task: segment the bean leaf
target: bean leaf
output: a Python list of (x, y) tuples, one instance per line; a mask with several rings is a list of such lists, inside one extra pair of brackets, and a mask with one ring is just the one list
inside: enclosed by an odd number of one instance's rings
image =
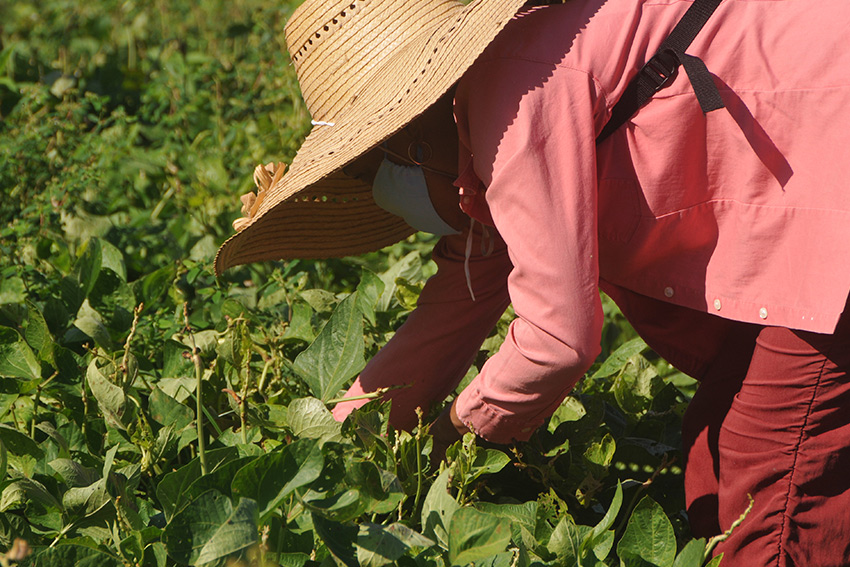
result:
[(290, 320), (283, 337), (285, 339), (299, 340), (307, 342), (313, 341), (315, 337), (311, 323), (311, 318), (313, 310), (309, 304), (303, 301), (297, 300), (292, 302), (292, 310)]
[(433, 546), (434, 542), (402, 524), (397, 523), (386, 526), (364, 522), (360, 527), (356, 540), (357, 558), (362, 567), (384, 567), (392, 564), (406, 553), (411, 548), (425, 548)]
[(40, 378), (41, 374), (40, 364), (32, 350), (14, 328), (0, 327), (0, 376), (5, 376), (33, 380)]
[(173, 425), (176, 432), (191, 424), (194, 419), (194, 414), (190, 408), (182, 404), (158, 388), (154, 388), (149, 398), (149, 406), (152, 420), (153, 419), (162, 425)]
[(204, 493), (175, 515), (164, 531), (163, 538), (169, 556), (180, 564), (189, 565), (197, 565), (207, 563), (244, 549), (255, 543), (257, 539), (257, 502), (243, 497), (235, 507), (230, 499), (216, 490), (211, 490)]
[(121, 567), (125, 564), (116, 556), (115, 551), (106, 545), (98, 545), (92, 538), (84, 537), (59, 541), (56, 547), (46, 549), (36, 555), (32, 563), (34, 567), (76, 566)]
[(363, 314), (357, 307), (357, 293), (355, 292), (340, 303), (334, 311), (330, 319), (311, 345), (296, 357), (293, 367), (304, 379), (315, 397), (325, 401), (334, 397), (346, 381), (358, 373), (365, 365), (364, 351), (365, 347), (363, 332)]
[(44, 458), (44, 451), (31, 437), (20, 432), (15, 429), (4, 424), (0, 424), (0, 439), (11, 454), (18, 457), (26, 455), (38, 460)]
[(446, 469), (439, 475), (430, 488), (423, 504), (421, 519), (424, 535), (434, 538), (446, 548), (449, 544), (448, 529), (454, 513), (461, 507), (448, 491), (448, 484), (451, 473), (450, 469)]
[(651, 363), (639, 353), (630, 357), (616, 378), (613, 390), (617, 401), (621, 409), (629, 414), (636, 415), (649, 409), (653, 400), (660, 390), (664, 387), (664, 383)]
[(95, 469), (89, 468), (69, 459), (64, 458), (60, 458), (49, 461), (48, 466), (62, 477), (62, 481), (70, 487), (83, 487), (88, 486), (95, 482), (100, 478), (98, 473)]
[(648, 347), (643, 339), (638, 337), (627, 342), (620, 346), (615, 352), (611, 354), (593, 375), (592, 379), (607, 377), (619, 372), (629, 358), (644, 351)]
[(510, 541), (511, 536), (510, 521), (472, 508), (461, 508), (454, 513), (451, 520), (449, 534), (449, 555), (452, 565), (467, 565), (472, 562), (492, 556), (504, 551)]
[(286, 446), (280, 451), (266, 454), (254, 460), (239, 470), (233, 479), (232, 488), (235, 494), (251, 498), (257, 501), (262, 524), (294, 490), (317, 479), (321, 473), (324, 465), (324, 459), (319, 445), (315, 440), (303, 439)]
[(532, 548), (537, 546), (537, 541), (535, 536), (538, 510), (539, 504), (535, 500), (521, 504), (498, 504), (486, 502), (477, 503), (475, 507), (481, 511), (489, 513), (498, 517), (505, 518), (511, 521), (512, 533), (512, 537), (515, 542), (523, 542), (526, 547)]
[(96, 366), (97, 361), (93, 360), (89, 365), (86, 375), (86, 379), (91, 390), (98, 403), (107, 424), (118, 429), (124, 430), (125, 428), (121, 420), (124, 411), (125, 395), (122, 389), (109, 381)]
[(374, 273), (364, 269), (357, 289), (358, 307), (368, 321), (372, 326), (376, 325), (376, 305), (384, 290), (385, 286), (384, 282)]
[(358, 529), (356, 526), (332, 522), (326, 519), (319, 514), (314, 513), (312, 516), (313, 523), (316, 533), (322, 540), (338, 562), (347, 567), (359, 567), (355, 549), (353, 544), (357, 537)]
[(0, 305), (7, 304), (21, 303), (25, 301), (26, 295), (26, 288), (22, 279), (18, 277), (6, 277), (0, 281)]
[[(174, 514), (178, 511), (183, 503), (183, 495), (188, 489), (201, 475), (200, 458), (195, 458), (186, 465), (177, 470), (165, 475), (157, 487), (156, 492), (167, 519), (171, 519)], [(207, 451), (207, 464), (210, 471), (214, 471), (222, 464), (238, 457), (238, 451), (231, 446)]]
[(396, 288), (396, 279), (403, 278), (406, 280), (413, 280), (420, 275), (422, 267), (421, 257), (417, 251), (412, 251), (392, 265), (385, 273), (381, 274), (380, 278), (384, 284), (384, 289), (379, 298), (377, 306), (377, 311), (387, 311), (393, 298), (395, 298)]
[(689, 541), (677, 556), (672, 567), (702, 567), (706, 545), (705, 539), (701, 538)]
[(101, 240), (96, 238), (91, 238), (81, 246), (78, 258), (74, 265), (73, 272), (73, 276), (80, 285), (83, 297), (87, 297), (94, 286), (98, 277), (103, 264), (103, 260)]
[(623, 536), (617, 546), (617, 552), (626, 567), (650, 565), (657, 567), (671, 567), (676, 556), (676, 540), (672, 525), (660, 505), (646, 495), (635, 508), (629, 520)]
[(553, 532), (547, 545), (549, 551), (557, 557), (556, 564), (560, 566), (570, 566), (579, 564), (582, 555), (581, 546), (581, 536), (573, 518), (567, 514), (558, 524)]
[(49, 361), (53, 342), (45, 320), (43, 316), (36, 305), (27, 300), (27, 326), (25, 332), (25, 338), (30, 347), (37, 353), (40, 359)]
[(289, 406), (287, 413), (289, 426), (295, 436), (326, 441), (341, 441), (341, 424), (335, 420), (330, 412), (322, 402), (314, 398), (300, 398), (292, 401)]
[(613, 532), (609, 531), (615, 520), (621, 508), (623, 498), (622, 485), (618, 482), (614, 497), (604, 517), (594, 526), (588, 536), (582, 543), (582, 550), (588, 549), (593, 549), (596, 555), (600, 560), (605, 558), (600, 556), (606, 546), (610, 552), (610, 548), (605, 540), (609, 533), (613, 541)]

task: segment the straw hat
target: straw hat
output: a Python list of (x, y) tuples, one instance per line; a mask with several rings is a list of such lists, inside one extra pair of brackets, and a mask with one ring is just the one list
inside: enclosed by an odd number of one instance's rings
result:
[(287, 46), (314, 125), (285, 174), (283, 164), (258, 166), (254, 176), (259, 194), (242, 197), (244, 217), (233, 224), (239, 232), (226, 241), (219, 250), (214, 264), (217, 275), (234, 265), (264, 260), (336, 257), (366, 253), (401, 240), (415, 231), (400, 218), (386, 212), (373, 203), (370, 186), (341, 172), (342, 168), (395, 133), (437, 101), (464, 73), (527, 0), (474, 0), (466, 5), (456, 0), (306, 0), (294, 13), (285, 27)]

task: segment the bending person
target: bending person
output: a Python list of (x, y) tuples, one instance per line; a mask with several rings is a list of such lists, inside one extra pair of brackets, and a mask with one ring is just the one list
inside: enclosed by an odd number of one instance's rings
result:
[[(403, 428), (415, 423), (414, 408), (442, 401), (460, 382), (483, 340), (510, 301), (517, 315), (500, 350), (432, 427), (444, 445), (469, 430), (494, 443), (524, 440), (553, 412), (598, 355), (602, 320), (599, 287), (611, 296), (644, 339), (677, 368), (702, 381), (684, 421), (687, 508), (695, 535), (711, 536), (729, 528), (754, 496), (754, 510), (717, 550), (730, 565), (845, 565), (850, 563), (850, 477), (844, 473), (850, 456), (850, 317), (844, 316), (850, 285), (850, 201), (844, 176), (850, 145), (850, 51), (844, 47), (850, 7), (844, 0), (827, 0), (814, 7), (800, 0), (729, 0), (722, 2), (687, 52), (706, 64), (726, 108), (704, 115), (687, 75), (681, 73), (598, 148), (595, 141), (631, 78), (654, 53), (692, 3), (685, 0), (574, 0), (558, 5), (521, 8), (521, 1), (479, 0), (466, 5), (448, 0), (333, 2), (308, 0), (289, 21), (286, 37), (315, 126), (285, 176), (279, 167), (257, 173), (262, 192), (247, 207), (242, 231), (222, 246), (216, 269), (263, 259), (357, 254), (397, 241), (418, 228), (444, 235), (433, 251), (439, 273), (427, 282), (415, 312), (351, 387), (350, 396), (403, 382), (411, 387), (392, 391), (392, 423)], [(337, 405), (338, 420), (361, 401)]]

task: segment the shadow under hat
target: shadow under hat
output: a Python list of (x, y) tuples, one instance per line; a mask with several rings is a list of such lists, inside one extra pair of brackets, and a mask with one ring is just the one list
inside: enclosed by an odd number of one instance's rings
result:
[(426, 110), (449, 90), (522, 6), (525, 0), (475, 0), (466, 5), (458, 0), (307, 0), (297, 9), (285, 26), (286, 42), (314, 126), (287, 170), (283, 164), (258, 166), (253, 177), (258, 187), (256, 197), (243, 196), (243, 217), (233, 224), (238, 231), (221, 246), (214, 261), (217, 275), (236, 265), (265, 260), (337, 257), (362, 254), (394, 243), (415, 232), (401, 218), (386, 212), (374, 203), (370, 186), (342, 172), (342, 168), (394, 134)]

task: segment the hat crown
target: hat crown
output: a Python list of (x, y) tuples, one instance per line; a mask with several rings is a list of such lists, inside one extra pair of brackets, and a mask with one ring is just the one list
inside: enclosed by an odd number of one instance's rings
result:
[(314, 121), (335, 122), (340, 118), (340, 113), (372, 79), (375, 72), (402, 44), (444, 22), (448, 11), (463, 9), (463, 4), (456, 0), (307, 0), (294, 13), (285, 27), (286, 43), (297, 74), (303, 97)]

